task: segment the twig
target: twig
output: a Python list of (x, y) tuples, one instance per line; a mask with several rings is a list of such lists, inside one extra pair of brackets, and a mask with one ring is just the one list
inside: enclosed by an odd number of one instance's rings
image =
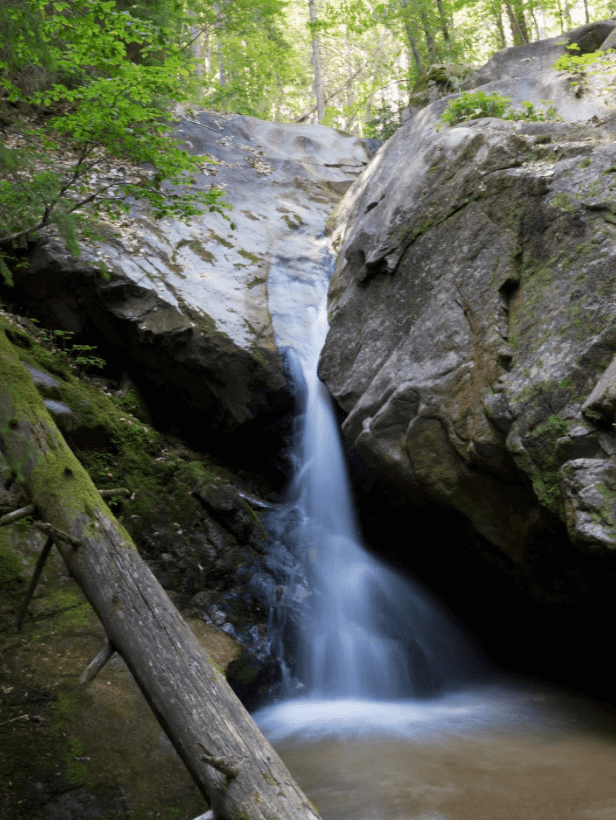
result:
[(49, 523), (38, 522), (34, 522), (33, 526), (48, 534), (73, 546), (74, 548), (79, 547), (81, 543), (79, 539), (58, 529)]
[(197, 747), (202, 754), (200, 759), (226, 776), (227, 780), (234, 780), (238, 775), (238, 763), (232, 759), (227, 760), (222, 757), (216, 757), (209, 753), (202, 743), (198, 743)]
[(83, 684), (92, 680), (102, 669), (115, 652), (115, 647), (111, 641), (108, 641), (103, 648), (95, 657), (86, 668), (80, 677), (79, 682)]
[(44, 566), (53, 544), (53, 535), (49, 534), (47, 539), (39, 557), (27, 592), (19, 611), (16, 620), (16, 627), (17, 633), (21, 631), (22, 622), (33, 594), (35, 590)]
[(12, 722), (19, 720), (25, 719), (29, 719), (29, 715), (21, 715), (19, 716), (9, 720), (2, 723), (0, 723), (0, 726), (6, 725)]
[(35, 509), (34, 505), (29, 505), (27, 506), (16, 510), (1, 517), (0, 520), (0, 526), (3, 526), (11, 524), (26, 517), (34, 514)]
[(105, 499), (117, 496), (130, 496), (130, 490), (126, 488), (116, 488), (118, 489), (99, 490), (99, 493), (102, 499)]
[[(19, 509), (0, 517), (0, 526), (3, 526), (11, 524), (35, 513), (35, 509), (34, 505), (29, 505)], [(100, 490), (99, 491), (101, 498), (105, 499), (117, 496), (130, 496), (130, 490), (123, 488), (116, 488), (118, 489)]]

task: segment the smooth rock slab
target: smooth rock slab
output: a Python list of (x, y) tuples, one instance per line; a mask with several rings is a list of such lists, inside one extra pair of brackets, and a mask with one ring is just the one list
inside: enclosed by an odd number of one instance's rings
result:
[[(262, 425), (290, 406), (290, 397), (275, 341), (267, 300), (270, 254), (275, 246), (277, 265), (287, 259), (295, 265), (321, 263), (321, 246), (310, 239), (324, 233), (326, 219), (340, 197), (370, 160), (362, 141), (323, 126), (269, 123), (238, 115), (225, 115), (203, 110), (197, 114), (185, 112), (176, 129), (190, 153), (203, 157), (202, 170), (194, 184), (203, 191), (215, 186), (224, 190), (231, 207), (227, 218), (207, 211), (187, 224), (171, 219), (152, 220), (145, 209), (135, 208), (121, 225), (101, 225), (107, 239), (85, 249), (80, 260), (72, 259), (60, 243), (51, 241), (39, 248), (18, 285), (23, 300), (49, 322), (92, 342), (111, 344), (137, 384), (177, 424), (198, 420), (204, 431), (232, 431), (257, 418)], [(111, 274), (107, 281), (85, 264), (104, 261)], [(302, 236), (300, 255), (293, 239)]]

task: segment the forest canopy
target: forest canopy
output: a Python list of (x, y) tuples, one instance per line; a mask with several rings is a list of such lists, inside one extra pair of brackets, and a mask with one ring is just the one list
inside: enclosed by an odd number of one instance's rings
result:
[[(136, 200), (148, 204), (154, 217), (173, 216), (186, 220), (206, 207), (224, 212), (225, 203), (219, 190), (197, 192), (188, 184), (200, 164), (173, 139), (173, 111), (178, 103), (284, 121), (324, 122), (363, 137), (387, 138), (396, 128), (410, 95), (439, 83), (451, 93), (472, 69), (502, 47), (534, 41), (616, 12), (616, 0), (310, 0), (22, 0), (4, 0), (0, 7), (0, 127), (4, 131), (0, 151), (0, 274), (10, 283), (18, 250), (45, 231), (58, 231), (73, 254), (79, 253), (79, 239), (92, 232), (101, 213), (113, 221)], [(125, 171), (116, 173), (119, 158)]]

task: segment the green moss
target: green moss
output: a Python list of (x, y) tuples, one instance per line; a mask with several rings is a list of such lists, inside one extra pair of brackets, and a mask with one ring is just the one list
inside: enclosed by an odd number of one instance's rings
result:
[(256, 345), (253, 344), (251, 348), (251, 354), (254, 359), (261, 364), (264, 365), (266, 364), (266, 359)]
[(256, 264), (262, 264), (262, 259), (258, 256), (254, 254), (243, 249), (239, 249), (238, 252), (242, 257)]
[(202, 259), (212, 265), (216, 262), (216, 258), (214, 254), (203, 247), (201, 244), (195, 241), (191, 243), (191, 249)]
[(98, 509), (105, 515), (106, 506), (88, 474), (82, 467), (73, 453), (69, 449), (49, 450), (44, 457), (39, 460), (33, 469), (31, 475), (32, 491), (47, 520), (62, 529), (66, 529), (80, 513), (85, 513), (90, 519)]
[[(161, 526), (166, 530), (172, 522), (179, 522), (179, 528), (199, 512), (201, 506), (190, 494), (199, 481), (207, 483), (227, 481), (230, 475), (206, 455), (194, 453), (173, 438), (166, 438), (149, 424), (147, 409), (136, 391), (130, 391), (122, 398), (107, 394), (97, 385), (80, 379), (69, 369), (65, 379), (59, 381), (57, 398), (67, 404), (75, 414), (74, 426), (64, 434), (72, 452), (59, 455), (52, 435), (49, 440), (50, 453), (36, 465), (36, 487), (50, 509), (57, 508), (64, 485), (69, 479), (80, 490), (76, 495), (82, 499), (73, 512), (85, 512), (91, 517), (93, 510), (110, 508), (125, 530), (127, 542), (132, 538), (138, 547), (144, 547), (144, 536), (151, 544), (151, 532)], [(39, 344), (28, 345), (21, 331), (18, 335), (21, 342), (19, 350), (0, 347), (0, 378), (5, 378), (17, 392), (17, 397), (26, 396), (25, 408), (35, 418), (32, 408), (42, 404), (29, 376), (15, 355), (37, 367), (46, 369), (42, 363)], [(96, 490), (124, 486), (130, 490), (132, 497), (111, 499), (105, 504)], [(83, 608), (67, 605), (60, 617), (76, 620), (83, 616)], [(18, 568), (13, 557), (7, 557), (6, 574), (14, 577)], [(51, 521), (62, 529), (68, 529), (62, 519)], [(93, 486), (79, 469), (79, 461), (92, 481)], [(0, 574), (3, 570), (3, 550), (0, 554)], [(67, 467), (73, 478), (64, 477)], [(182, 589), (182, 579), (177, 579), (178, 589)]]
[(214, 660), (209, 656), (208, 655), (207, 659), (211, 666), (219, 673), (224, 677), (226, 678), (226, 671)]
[(573, 212), (575, 208), (568, 193), (561, 193), (552, 198), (549, 203), (553, 207), (558, 208), (566, 212)]
[(590, 157), (588, 157), (584, 159), (577, 165), (581, 169), (586, 168), (590, 166), (592, 161)]
[[(208, 263), (212, 264), (217, 260), (213, 253), (206, 249), (201, 242), (196, 239), (189, 240), (183, 239), (176, 246), (178, 250), (187, 245), (195, 254)], [(221, 244), (226, 241), (219, 237), (215, 237)]]
[(253, 288), (257, 286), (266, 282), (266, 279), (255, 276), (247, 285), (248, 288)]
[(111, 397), (115, 404), (123, 411), (133, 416), (137, 419), (147, 424), (151, 424), (150, 414), (140, 394), (135, 387), (131, 387), (121, 397), (115, 396)]
[(340, 199), (327, 218), (325, 226), (325, 232), (327, 236), (331, 236), (335, 229), (342, 209), (343, 198)]
[(65, 763), (64, 778), (71, 786), (91, 788), (93, 785), (93, 778), (85, 763), (77, 758), (84, 756), (85, 748), (84, 743), (76, 738), (69, 739), (69, 748), (64, 750), (63, 757)]
[(58, 695), (56, 703), (54, 708), (52, 720), (52, 728), (58, 731), (63, 730), (67, 720), (74, 710), (75, 704), (75, 697), (72, 693), (61, 691)]
[(4, 586), (19, 581), (24, 576), (24, 566), (22, 561), (16, 553), (11, 549), (11, 539), (10, 534), (7, 528), (3, 527), (0, 530), (0, 586)]
[(292, 215), (296, 218), (294, 219), (285, 213), (282, 217), (285, 221), (287, 225), (290, 229), (295, 230), (299, 229), (303, 223), (300, 217), (296, 215)]
[(316, 805), (309, 799), (308, 798), (308, 803), (311, 809), (320, 817), (321, 817), (321, 815)]
[(562, 512), (561, 507), (562, 501), (560, 483), (560, 461), (557, 450), (557, 440), (567, 435), (570, 421), (554, 413), (539, 427), (533, 431), (532, 436), (527, 443), (532, 456), (524, 466), (531, 480), (536, 496), (542, 505), (558, 515)]
[(595, 252), (597, 247), (600, 243), (601, 239), (595, 237), (582, 243), (581, 243), (576, 246), (574, 250), (574, 253), (577, 258), (583, 258)]
[(213, 240), (227, 248), (232, 248), (234, 247), (232, 243), (210, 230), (208, 234), (209, 238), (213, 239)]

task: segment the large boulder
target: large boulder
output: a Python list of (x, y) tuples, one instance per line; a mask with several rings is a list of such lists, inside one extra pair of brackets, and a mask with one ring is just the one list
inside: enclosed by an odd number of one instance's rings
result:
[[(606, 549), (616, 545), (616, 489), (613, 478), (615, 404), (610, 365), (616, 352), (616, 302), (613, 297), (616, 262), (616, 107), (607, 92), (612, 73), (593, 74), (583, 95), (578, 98), (566, 74), (550, 69), (555, 44), (537, 43), (500, 54), (478, 76), (503, 94), (537, 103), (549, 97), (562, 116), (559, 122), (523, 122), (483, 119), (439, 130), (440, 116), (450, 97), (431, 104), (398, 130), (351, 189), (339, 209), (336, 236), (340, 256), (330, 290), (331, 329), (321, 357), (320, 373), (346, 414), (343, 430), (362, 456), (412, 498), (429, 500), (463, 513), (480, 534), (517, 566), (525, 566), (530, 546), (560, 519), (576, 547)], [(596, 48), (616, 25), (616, 20), (580, 29), (583, 38), (595, 33)], [(539, 73), (528, 76), (536, 50)]]
[[(145, 208), (135, 207), (120, 225), (101, 224), (102, 240), (84, 245), (82, 256), (74, 260), (59, 241), (48, 241), (36, 250), (27, 269), (21, 272), (16, 287), (18, 301), (50, 326), (70, 331), (84, 342), (104, 345), (104, 357), (115, 356), (120, 367), (125, 367), (148, 399), (154, 415), (164, 412), (176, 426), (211, 431), (218, 437), (255, 421), (262, 427), (291, 403), (275, 339), (267, 299), (269, 267), (273, 255), (277, 265), (295, 261), (298, 239), (324, 232), (326, 219), (339, 198), (370, 160), (362, 141), (324, 126), (266, 123), (251, 117), (203, 111), (183, 113), (176, 130), (188, 151), (203, 158), (202, 171), (195, 179), (197, 189), (222, 188), (231, 207), (227, 218), (210, 211), (186, 224), (173, 219), (154, 220)], [(124, 167), (105, 170), (110, 181), (121, 179), (128, 171)], [(106, 280), (89, 263), (105, 263), (110, 275)], [(303, 242), (302, 255), (310, 254), (316, 243)]]

